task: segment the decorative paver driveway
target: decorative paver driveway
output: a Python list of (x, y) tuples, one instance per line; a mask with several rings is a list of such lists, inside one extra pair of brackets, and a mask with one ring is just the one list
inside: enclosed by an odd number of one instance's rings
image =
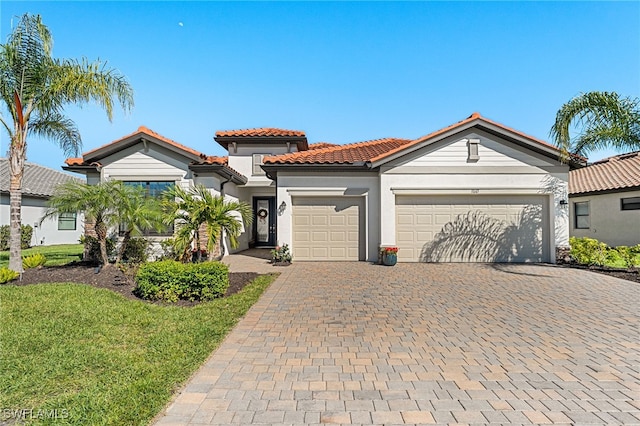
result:
[(640, 424), (639, 316), (640, 285), (585, 271), (532, 265), (403, 264), (388, 267), (359, 263), (299, 263), (279, 270), (284, 272), (194, 377), (158, 421), (158, 425), (243, 424), (449, 424), (552, 424)]

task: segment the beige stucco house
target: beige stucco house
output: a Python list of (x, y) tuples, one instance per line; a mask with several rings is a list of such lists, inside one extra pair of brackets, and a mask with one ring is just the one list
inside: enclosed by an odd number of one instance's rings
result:
[(607, 158), (584, 167), (570, 171), (569, 199), (570, 203), (570, 235), (576, 237), (585, 237), (594, 238), (611, 246), (618, 246), (622, 245), (631, 246), (640, 244), (640, 150)]
[(239, 249), (289, 244), (295, 261), (334, 260), (376, 261), (380, 246), (398, 246), (398, 261), (413, 262), (426, 261), (555, 262), (556, 249), (568, 246), (569, 210), (566, 204), (570, 165), (559, 162), (557, 149), (547, 143), (475, 114), (448, 127), (413, 140), (389, 138), (344, 145), (309, 144), (303, 131), (264, 128), (217, 132), (214, 140), (229, 152), (225, 157), (206, 156), (143, 127), (132, 134), (66, 162), (65, 169), (84, 174), (90, 184), (107, 178), (140, 183), (157, 189), (174, 184), (186, 186), (200, 183), (229, 199), (246, 201), (253, 206), (255, 218), (253, 226), (245, 229)]

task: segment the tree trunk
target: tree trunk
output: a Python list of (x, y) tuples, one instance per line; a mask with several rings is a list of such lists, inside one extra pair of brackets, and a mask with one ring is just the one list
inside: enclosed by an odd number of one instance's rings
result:
[(16, 131), (16, 135), (12, 138), (11, 142), (9, 158), (10, 170), (10, 185), (9, 189), (10, 197), (10, 244), (9, 269), (19, 272), (23, 272), (21, 253), (21, 214), (22, 186), (23, 176), (26, 158), (26, 142), (22, 133)]
[(116, 264), (120, 264), (121, 263), (127, 246), (131, 238), (131, 231), (125, 231), (121, 245), (119, 250), (118, 251), (118, 255), (116, 260)]
[(106, 242), (107, 232), (107, 228), (104, 222), (100, 221), (96, 221), (95, 226), (96, 237), (97, 237), (100, 246), (100, 250), (103, 266), (108, 266), (109, 264), (107, 249)]

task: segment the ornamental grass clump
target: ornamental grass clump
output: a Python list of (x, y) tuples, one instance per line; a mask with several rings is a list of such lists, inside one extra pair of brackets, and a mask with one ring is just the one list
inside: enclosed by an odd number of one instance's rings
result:
[(44, 265), (47, 261), (46, 256), (41, 253), (36, 253), (31, 255), (23, 257), (23, 267), (26, 271), (26, 269), (36, 268)]

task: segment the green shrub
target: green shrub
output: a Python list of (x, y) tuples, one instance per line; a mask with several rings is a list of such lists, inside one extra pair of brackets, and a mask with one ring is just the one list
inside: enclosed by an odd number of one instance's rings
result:
[(602, 266), (607, 262), (608, 248), (606, 244), (602, 243), (595, 239), (585, 237), (582, 238), (570, 237), (570, 254), (576, 261), (581, 264)]
[[(33, 228), (29, 225), (21, 225), (21, 249), (27, 249), (31, 247), (31, 243), (33, 232)], [(4, 225), (0, 227), (0, 251), (5, 251), (9, 249), (10, 229), (10, 225)]]
[(138, 264), (146, 262), (148, 258), (148, 254), (149, 244), (148, 240), (141, 238), (132, 238), (128, 240), (128, 241), (124, 250), (123, 257), (123, 261)]
[(175, 302), (179, 300), (209, 300), (224, 296), (229, 285), (228, 267), (220, 262), (191, 263), (185, 264), (171, 260), (146, 263), (140, 267), (136, 276), (137, 285), (134, 293), (139, 297), (150, 300), (160, 300), (170, 302)]
[(630, 268), (640, 263), (640, 244), (631, 247), (625, 246), (619, 246), (615, 248), (615, 250), (620, 258), (627, 268)]
[(45, 264), (47, 260), (45, 256), (41, 253), (36, 253), (29, 256), (23, 257), (23, 268), (26, 269), (35, 268), (41, 266)]
[[(96, 237), (85, 235), (80, 236), (80, 243), (84, 245), (85, 249), (86, 257), (83, 258), (83, 260), (91, 262), (101, 262), (100, 246), (98, 241)], [(116, 250), (116, 242), (114, 238), (107, 238), (106, 240), (107, 254), (109, 258), (114, 257)]]
[(6, 267), (0, 267), (0, 284), (4, 284), (10, 281), (14, 280), (18, 278), (20, 274)]

